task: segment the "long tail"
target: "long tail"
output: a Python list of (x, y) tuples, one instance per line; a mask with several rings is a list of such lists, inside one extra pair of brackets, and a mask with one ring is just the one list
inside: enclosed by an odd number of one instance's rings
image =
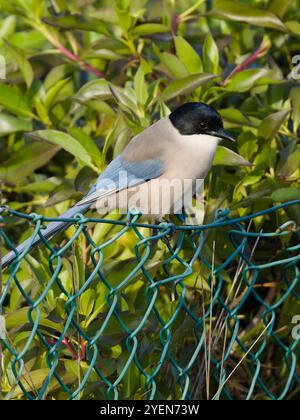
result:
[[(28, 247), (32, 240), (32, 237), (25, 241), (20, 245), (16, 248), (16, 252), (12, 251), (3, 257), (1, 261), (1, 268), (4, 269), (15, 260), (18, 255), (19, 255)], [(45, 239), (49, 239), (53, 237), (60, 232), (68, 227), (71, 224), (67, 222), (62, 222), (56, 221), (58, 222), (53, 222), (49, 224), (45, 230), (41, 231), (42, 235)], [(83, 205), (76, 205), (70, 209), (60, 216), (60, 218), (71, 218), (78, 213), (84, 214), (89, 209), (90, 205), (88, 204)], [(42, 241), (38, 235), (34, 240), (31, 246), (31, 249), (39, 245)]]

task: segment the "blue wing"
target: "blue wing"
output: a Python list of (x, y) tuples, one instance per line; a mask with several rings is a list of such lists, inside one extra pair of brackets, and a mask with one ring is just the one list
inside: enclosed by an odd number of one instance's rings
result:
[[(90, 207), (90, 205), (98, 200), (98, 199), (127, 188), (132, 187), (158, 177), (164, 173), (164, 169), (163, 165), (159, 159), (151, 159), (140, 162), (128, 162), (120, 156), (110, 163), (100, 176), (96, 184), (89, 192), (86, 197), (61, 216), (61, 218), (72, 218), (78, 213), (84, 214)], [(15, 260), (16, 256), (21, 254), (28, 247), (32, 248), (41, 242), (41, 239), (38, 235), (35, 239), (31, 238), (18, 246), (17, 250), (9, 253), (1, 260), (2, 267), (5, 267)], [(52, 237), (69, 226), (70, 222), (62, 222), (58, 221), (49, 224), (47, 228), (41, 234), (47, 239)]]
[(159, 159), (151, 159), (140, 162), (129, 162), (125, 160), (120, 156), (119, 156), (109, 164), (98, 179), (94, 187), (89, 192), (85, 198), (78, 203), (78, 205), (90, 203), (97, 201), (99, 198), (107, 196), (111, 194), (143, 183), (149, 180), (161, 176), (164, 172), (164, 167), (162, 163)]

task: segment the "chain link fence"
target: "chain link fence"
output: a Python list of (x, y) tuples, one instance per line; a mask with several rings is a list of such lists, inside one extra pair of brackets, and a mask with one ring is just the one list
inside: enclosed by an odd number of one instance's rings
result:
[[(153, 225), (142, 223), (138, 214), (129, 214), (126, 221), (116, 216), (113, 220), (90, 218), (80, 215), (69, 221), (73, 224), (60, 247), (43, 238), (43, 245), (33, 251), (27, 250), (2, 274), (1, 305), (2, 380), (1, 387), (2, 399), (46, 399), (222, 399), (237, 400), (270, 399), (275, 400), (300, 398), (299, 338), (293, 317), (300, 313), (299, 251), (300, 230), (296, 222), (288, 220), (286, 209), (297, 208), (300, 199), (255, 214), (232, 219), (228, 211), (217, 210), (214, 222), (200, 226), (186, 226), (182, 223)], [(43, 226), (54, 220), (35, 214), (27, 215), (4, 207), (1, 213), (2, 254), (9, 250), (17, 250), (12, 241), (31, 225), (35, 235), (42, 235)]]

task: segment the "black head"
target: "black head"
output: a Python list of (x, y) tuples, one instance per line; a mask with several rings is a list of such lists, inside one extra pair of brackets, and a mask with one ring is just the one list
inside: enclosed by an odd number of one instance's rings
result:
[(213, 108), (203, 103), (197, 102), (192, 103), (187, 103), (181, 106), (171, 113), (169, 117), (174, 127), (176, 127), (180, 134), (185, 135), (204, 134), (235, 141), (224, 129), (222, 118), (220, 114)]

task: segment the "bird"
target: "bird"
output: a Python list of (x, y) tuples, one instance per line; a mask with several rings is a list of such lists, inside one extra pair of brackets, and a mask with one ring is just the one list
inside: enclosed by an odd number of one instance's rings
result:
[[(131, 139), (121, 154), (114, 159), (105, 169), (99, 177), (96, 183), (84, 197), (72, 207), (60, 216), (61, 219), (69, 219), (78, 214), (85, 214), (88, 210), (97, 208), (99, 212), (104, 209), (111, 211), (115, 207), (123, 205), (128, 209), (128, 203), (134, 199), (139, 202), (149, 200), (154, 202), (154, 212), (158, 218), (162, 217), (166, 212), (173, 213), (176, 202), (181, 200), (182, 190), (178, 193), (172, 192), (168, 205), (163, 208), (159, 201), (164, 195), (162, 184), (169, 184), (176, 180), (182, 184), (186, 180), (191, 180), (193, 190), (196, 180), (203, 180), (211, 168), (218, 145), (223, 139), (235, 141), (233, 137), (225, 130), (222, 118), (218, 111), (212, 107), (202, 102), (188, 102), (178, 107), (167, 116), (162, 118)], [(1, 259), (1, 268), (5, 268), (28, 248), (31, 249), (43, 242), (38, 234), (35, 238), (31, 237)], [(66, 221), (56, 221), (50, 223), (41, 233), (46, 240), (50, 240), (60, 232), (68, 228), (71, 223)]]

